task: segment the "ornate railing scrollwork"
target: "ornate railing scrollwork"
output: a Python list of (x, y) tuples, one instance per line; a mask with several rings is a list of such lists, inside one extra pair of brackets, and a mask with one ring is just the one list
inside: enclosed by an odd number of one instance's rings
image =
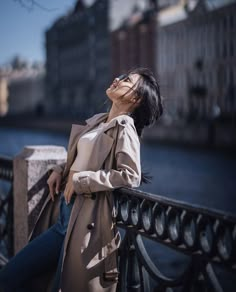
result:
[(5, 180), (11, 182), (13, 181), (13, 160), (11, 158), (7, 157), (2, 157), (1, 155), (0, 160), (0, 178), (1, 180)]
[(4, 265), (7, 261), (9, 257), (13, 255), (13, 190), (12, 186), (13, 176), (13, 159), (6, 157), (0, 157), (0, 179), (11, 183), (10, 189), (7, 194), (0, 193), (0, 267)]
[[(224, 276), (229, 273), (236, 280), (236, 216), (219, 211), (196, 206), (175, 200), (130, 189), (121, 188), (114, 191), (114, 202), (117, 225), (126, 231), (119, 251), (119, 275), (118, 291), (124, 292), (137, 291), (141, 292), (158, 291), (173, 291), (177, 288), (187, 292), (210, 291), (225, 291), (216, 271), (219, 268), (225, 272)], [(157, 259), (153, 259), (144, 242), (144, 237), (152, 240), (154, 249), (159, 243), (187, 256), (189, 260), (185, 262), (184, 269), (176, 275), (168, 276), (161, 268)], [(0, 266), (4, 265), (10, 255), (13, 242), (13, 196), (11, 187), (10, 192), (0, 199), (0, 248), (4, 241), (8, 251), (7, 256), (0, 253)], [(10, 158), (0, 158), (0, 179), (12, 182), (13, 178), (13, 163)]]
[[(236, 216), (216, 210), (211, 210), (155, 195), (149, 194), (136, 190), (122, 188), (115, 191), (115, 202), (118, 226), (126, 230), (125, 235), (120, 250), (119, 262), (120, 266), (120, 272), (119, 287), (120, 291), (171, 291), (176, 287), (180, 288), (184, 291), (218, 291), (224, 291), (224, 290), (215, 271), (216, 266), (234, 276), (236, 282)], [(149, 238), (154, 242), (158, 242), (188, 256), (189, 261), (181, 275), (174, 277), (167, 277), (158, 267), (158, 260), (154, 263), (143, 242), (143, 238)], [(155, 281), (156, 287), (150, 287), (149, 276)], [(136, 272), (131, 273), (131, 270)], [(125, 269), (126, 273), (122, 270)]]

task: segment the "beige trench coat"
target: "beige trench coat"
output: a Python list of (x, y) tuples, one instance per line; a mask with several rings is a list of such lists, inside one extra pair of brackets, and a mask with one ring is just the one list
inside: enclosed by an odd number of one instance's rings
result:
[[(73, 178), (73, 182), (77, 195), (74, 202), (64, 243), (63, 258), (63, 263), (61, 273), (61, 292), (85, 292), (116, 291), (118, 271), (117, 270), (117, 249), (120, 243), (120, 236), (115, 226), (112, 189), (122, 187), (138, 187), (141, 179), (140, 158), (140, 145), (138, 136), (132, 118), (128, 116), (122, 115), (110, 121), (98, 137), (94, 143), (94, 148), (89, 163), (89, 171), (84, 171), (74, 174)], [(90, 130), (107, 118), (107, 113), (96, 115), (86, 121), (87, 125), (83, 126), (79, 125), (72, 125), (71, 135), (69, 140), (67, 162), (63, 170), (60, 166), (55, 168), (56, 171), (63, 171), (63, 180), (66, 181), (71, 166), (76, 156), (77, 146), (77, 142), (81, 135)], [(31, 240), (54, 224), (59, 213), (59, 196), (56, 196), (54, 203), (48, 196), (40, 213), (33, 230), (29, 238)], [(35, 292), (51, 291), (53, 279), (55, 275), (55, 270), (42, 277), (37, 279), (33, 283)]]

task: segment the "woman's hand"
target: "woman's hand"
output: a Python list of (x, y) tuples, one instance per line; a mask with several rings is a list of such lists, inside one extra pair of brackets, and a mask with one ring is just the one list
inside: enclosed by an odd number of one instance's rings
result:
[(53, 202), (54, 200), (55, 193), (58, 194), (59, 192), (60, 185), (61, 183), (62, 175), (58, 173), (55, 171), (53, 171), (49, 177), (47, 181), (47, 183), (49, 187), (50, 195)]
[(68, 178), (68, 180), (64, 191), (64, 195), (66, 204), (69, 204), (72, 196), (74, 194), (75, 190), (73, 184), (72, 178), (74, 173), (73, 171), (70, 171)]

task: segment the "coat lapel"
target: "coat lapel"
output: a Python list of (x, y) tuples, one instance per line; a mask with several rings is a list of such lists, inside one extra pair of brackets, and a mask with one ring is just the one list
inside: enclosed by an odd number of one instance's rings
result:
[[(107, 125), (105, 124), (101, 132), (95, 141), (95, 143), (100, 146), (94, 148), (92, 155), (91, 160), (89, 167), (90, 170), (95, 171), (101, 168), (106, 158), (110, 152), (116, 135), (115, 136), (113, 131), (113, 133), (109, 135), (109, 130), (116, 127), (117, 123), (121, 124), (126, 123), (125, 119), (130, 119), (129, 123), (133, 125), (133, 121), (130, 117), (118, 116), (109, 122)], [(103, 114), (98, 114), (89, 119), (86, 120), (87, 124), (86, 126), (72, 125), (72, 127), (69, 144), (68, 149), (68, 154), (66, 167), (64, 173), (64, 179), (69, 175), (70, 168), (74, 161), (76, 156), (77, 150), (77, 143), (81, 136), (91, 130), (106, 119), (109, 113), (101, 113)]]
[(64, 177), (68, 176), (69, 170), (75, 158), (77, 150), (77, 144), (80, 137), (85, 133), (91, 130), (98, 124), (104, 120), (105, 120), (108, 114), (107, 113), (103, 113), (101, 114), (95, 115), (95, 116), (91, 118), (86, 120), (87, 125), (83, 126), (75, 124), (72, 125), (71, 133), (68, 146), (68, 155), (67, 160), (66, 167), (64, 171)]

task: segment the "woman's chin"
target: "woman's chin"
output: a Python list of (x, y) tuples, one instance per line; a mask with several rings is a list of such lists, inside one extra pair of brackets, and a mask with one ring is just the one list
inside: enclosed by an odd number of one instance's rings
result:
[(106, 95), (107, 95), (110, 100), (112, 95), (112, 93), (111, 95), (112, 89), (109, 87), (110, 88), (106, 89)]

